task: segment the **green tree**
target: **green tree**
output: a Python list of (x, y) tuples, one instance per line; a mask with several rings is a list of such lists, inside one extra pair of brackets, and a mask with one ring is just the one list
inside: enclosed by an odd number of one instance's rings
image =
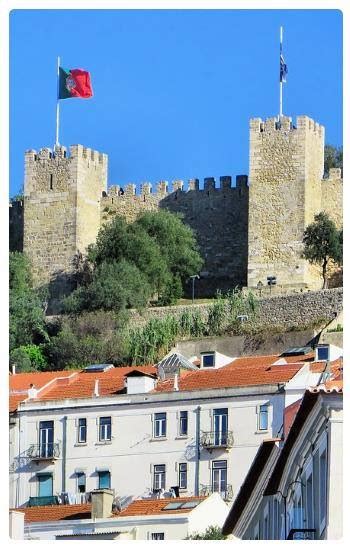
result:
[(42, 347), (34, 344), (27, 344), (19, 347), (13, 350), (10, 355), (10, 363), (16, 366), (16, 370), (19, 372), (24, 372), (40, 370), (45, 370), (47, 367), (46, 357), (44, 356)]
[(33, 289), (29, 261), (25, 254), (18, 252), (11, 252), (9, 259), (9, 321), (10, 351), (18, 347), (34, 343), (37, 344), (47, 341), (48, 337), (45, 321), (45, 317), (46, 295), (45, 291), (40, 291)]
[(326, 143), (324, 150), (324, 173), (327, 177), (329, 174), (329, 170), (332, 168), (339, 168), (343, 169), (343, 147), (337, 147), (327, 144)]
[(209, 526), (205, 531), (203, 534), (194, 534), (191, 536), (189, 536), (185, 539), (192, 540), (226, 540), (227, 536), (223, 535), (220, 527), (216, 526)]
[(309, 225), (304, 232), (303, 240), (304, 248), (302, 255), (305, 258), (311, 263), (322, 265), (323, 288), (327, 288), (327, 267), (331, 259), (338, 264), (342, 264), (342, 231), (338, 231), (334, 223), (324, 211), (315, 216), (314, 222)]

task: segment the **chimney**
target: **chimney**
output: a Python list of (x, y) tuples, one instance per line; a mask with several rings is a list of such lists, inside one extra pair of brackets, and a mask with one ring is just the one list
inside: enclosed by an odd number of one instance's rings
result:
[(105, 518), (109, 518), (112, 513), (112, 506), (114, 498), (114, 490), (108, 489), (100, 489), (91, 491), (91, 504), (92, 502), (91, 516), (92, 520)]
[(30, 384), (30, 386), (28, 390), (28, 397), (29, 399), (33, 399), (37, 398), (37, 395), (38, 391), (33, 384)]
[(174, 385), (173, 390), (175, 391), (179, 391), (178, 380), (178, 374), (175, 374), (174, 379)]
[(16, 365), (14, 364), (12, 364), (12, 374), (15, 375), (16, 373)]
[(95, 397), (99, 397), (100, 396), (99, 393), (99, 381), (97, 378), (95, 381), (93, 396)]

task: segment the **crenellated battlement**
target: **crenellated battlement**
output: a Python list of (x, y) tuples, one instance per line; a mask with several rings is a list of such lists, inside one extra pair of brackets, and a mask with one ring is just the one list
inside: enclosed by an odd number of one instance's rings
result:
[(135, 196), (143, 197), (149, 195), (165, 196), (172, 193), (190, 193), (194, 191), (207, 194), (210, 191), (224, 191), (248, 188), (248, 175), (236, 175), (236, 185), (232, 186), (232, 176), (221, 176), (219, 179), (219, 186), (217, 186), (215, 177), (204, 178), (203, 183), (203, 189), (199, 189), (200, 179), (189, 179), (185, 188), (184, 180), (173, 180), (169, 186), (168, 181), (161, 180), (153, 186), (152, 182), (144, 182), (140, 184), (140, 190), (138, 193), (136, 183), (129, 183), (124, 186), (116, 185), (109, 186), (107, 193), (104, 193), (102, 199), (115, 198), (125, 199), (127, 197)]
[(73, 145), (69, 147), (69, 154), (66, 147), (61, 145), (55, 145), (53, 149), (46, 147), (42, 148), (37, 151), (33, 149), (27, 150), (25, 153), (25, 159), (26, 163), (32, 163), (49, 160), (56, 161), (64, 159), (83, 159), (87, 161), (102, 165), (103, 166), (107, 166), (108, 160), (108, 156), (105, 154), (78, 144), (79, 145)]
[(291, 132), (298, 133), (307, 131), (312, 132), (319, 136), (320, 138), (324, 138), (324, 134), (325, 130), (323, 126), (307, 116), (302, 115), (297, 117), (296, 121), (296, 125), (293, 124), (292, 117), (282, 116), (279, 120), (279, 117), (271, 117), (264, 120), (260, 118), (254, 118), (250, 120), (250, 129), (252, 133), (286, 132)]

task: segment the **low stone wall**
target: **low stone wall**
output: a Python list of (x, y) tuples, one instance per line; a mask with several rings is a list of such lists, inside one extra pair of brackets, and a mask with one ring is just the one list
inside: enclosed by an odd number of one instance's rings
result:
[[(268, 328), (285, 330), (298, 328), (303, 329), (316, 325), (330, 322), (333, 318), (339, 314), (343, 307), (343, 288), (336, 288), (326, 290), (303, 292), (296, 294), (257, 299), (258, 303), (258, 309), (254, 324), (258, 331)], [(184, 311), (194, 309), (201, 311), (202, 318), (206, 321), (210, 304), (193, 304), (189, 305), (184, 305), (165, 307), (157, 307), (148, 309), (141, 315), (135, 311), (132, 312), (131, 322), (138, 325), (142, 325), (152, 318), (163, 318), (169, 315), (173, 315), (179, 317)]]

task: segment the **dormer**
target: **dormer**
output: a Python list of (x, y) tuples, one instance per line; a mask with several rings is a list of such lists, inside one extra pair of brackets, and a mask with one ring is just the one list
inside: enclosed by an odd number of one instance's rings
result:
[(151, 391), (155, 388), (156, 380), (156, 375), (152, 374), (148, 374), (136, 369), (133, 370), (125, 376), (125, 385), (127, 394), (134, 394), (147, 393)]
[(233, 357), (230, 357), (216, 351), (207, 351), (205, 352), (201, 352), (200, 357), (200, 369), (215, 369), (220, 368), (228, 364), (233, 361)]
[(343, 349), (331, 344), (325, 344), (318, 344), (315, 349), (315, 362), (322, 361), (333, 361), (343, 356)]

